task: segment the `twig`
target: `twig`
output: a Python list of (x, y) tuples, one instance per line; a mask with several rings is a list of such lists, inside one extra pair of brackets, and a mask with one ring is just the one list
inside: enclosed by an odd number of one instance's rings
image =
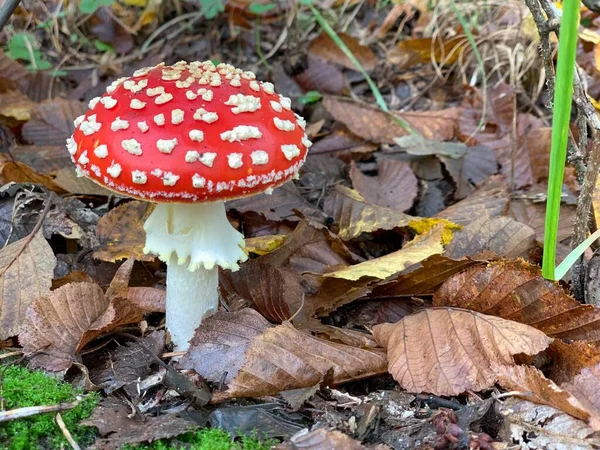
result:
[(5, 0), (0, 6), (0, 32), (8, 21), (10, 17), (19, 4), (21, 0)]
[(66, 439), (74, 450), (81, 450), (81, 448), (73, 438), (71, 434), (67, 428), (62, 418), (61, 414), (57, 411), (55, 418), (58, 426)]
[(57, 412), (70, 410), (78, 406), (84, 397), (77, 397), (75, 401), (68, 403), (61, 403), (53, 405), (26, 407), (5, 411), (0, 411), (0, 423), (20, 419), (50, 412)]

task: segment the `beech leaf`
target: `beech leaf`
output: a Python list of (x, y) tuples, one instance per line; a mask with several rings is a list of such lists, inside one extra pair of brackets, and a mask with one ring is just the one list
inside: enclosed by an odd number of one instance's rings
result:
[(4, 247), (0, 252), (0, 340), (17, 335), (26, 313), (27, 309), (36, 298), (46, 295), (50, 292), (56, 261), (52, 248), (44, 238), (41, 229), (35, 235), (26, 237)]
[(525, 325), (472, 311), (450, 308), (433, 308), (411, 315), (394, 324), (383, 324), (373, 327), (373, 333), (378, 343), (387, 349), (389, 372), (404, 389), (412, 393), (428, 392), (437, 395), (457, 395), (467, 390), (481, 390), (491, 387), (495, 381), (495, 374), (492, 368), (493, 363), (513, 365), (512, 356), (521, 353), (533, 355), (545, 349), (552, 340), (538, 330)]

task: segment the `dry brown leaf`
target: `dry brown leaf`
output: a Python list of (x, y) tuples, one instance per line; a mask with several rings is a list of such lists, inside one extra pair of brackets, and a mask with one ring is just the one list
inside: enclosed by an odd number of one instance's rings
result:
[(368, 202), (375, 205), (392, 209), (396, 211), (403, 212), (411, 208), (418, 192), (418, 181), (409, 164), (405, 162), (392, 159), (386, 158), (378, 160), (378, 175), (375, 177), (366, 176), (352, 163), (350, 171), (350, 176), (354, 189)]
[(327, 155), (331, 157), (338, 158), (346, 162), (350, 161), (356, 156), (369, 155), (378, 149), (377, 145), (357, 136), (340, 123), (335, 123), (331, 133), (316, 141), (310, 149), (309, 157), (306, 164), (310, 164), (311, 157), (315, 155)]
[(299, 432), (290, 438), (290, 443), (283, 443), (273, 447), (273, 450), (385, 450), (391, 448), (384, 444), (372, 445), (366, 446), (337, 430), (327, 430), (322, 428), (311, 431), (305, 429)]
[(476, 219), (461, 230), (455, 231), (453, 239), (448, 245), (444, 254), (449, 258), (457, 260), (466, 257), (474, 256), (485, 251), (491, 252), (496, 255), (508, 258), (514, 258), (520, 256), (525, 256), (534, 245), (535, 231), (530, 227), (505, 216), (492, 218), (483, 216)]
[(6, 184), (10, 182), (21, 183), (28, 183), (39, 184), (59, 194), (64, 194), (68, 192), (60, 186), (49, 176), (37, 172), (28, 166), (18, 161), (2, 160), (0, 163), (0, 178), (3, 184)]
[(483, 186), (468, 197), (438, 213), (436, 217), (446, 219), (458, 224), (466, 226), (477, 219), (483, 216), (487, 216), (491, 218), (500, 216), (504, 214), (509, 204), (509, 193), (506, 185), (501, 177), (493, 176)]
[(93, 252), (94, 258), (109, 262), (114, 262), (121, 259), (133, 258), (142, 261), (153, 261), (155, 256), (144, 254), (143, 250), (146, 236), (143, 227), (145, 221), (153, 209), (153, 205), (148, 202), (132, 201), (121, 205), (107, 213), (99, 220), (96, 231), (100, 244)]
[(87, 106), (81, 102), (56, 98), (36, 105), (32, 112), (32, 118), (23, 127), (23, 136), (25, 140), (37, 145), (57, 145), (64, 146), (66, 139), (72, 135), (74, 130), (74, 119), (87, 111)]
[(443, 244), (443, 234), (445, 230), (444, 224), (436, 225), (436, 226), (429, 231), (419, 235), (398, 251), (335, 271), (322, 275), (327, 278), (336, 278), (355, 281), (365, 277), (383, 280), (406, 269), (414, 264), (418, 263), (433, 255), (442, 253), (444, 249)]
[[(321, 32), (316, 38), (311, 41), (308, 47), (309, 52), (329, 62), (341, 65), (349, 69), (357, 70), (356, 66), (341, 49), (325, 32)], [(366, 71), (371, 71), (376, 67), (378, 60), (377, 56), (367, 47), (360, 44), (357, 39), (345, 33), (338, 33), (338, 36), (360, 63)]]
[(107, 189), (94, 182), (89, 177), (78, 177), (75, 170), (75, 166), (71, 164), (58, 170), (54, 179), (55, 183), (65, 190), (73, 194), (94, 195), (101, 195), (105, 196), (114, 195), (114, 192)]
[(18, 91), (10, 91), (0, 94), (0, 116), (14, 119), (21, 122), (28, 121), (31, 117), (31, 113), (35, 104), (28, 96)]
[(564, 342), (560, 340), (555, 340), (550, 346), (546, 352), (552, 360), (552, 364), (548, 368), (548, 377), (558, 384), (570, 381), (585, 368), (600, 364), (600, 348), (596, 345), (583, 341)]
[(554, 338), (600, 342), (600, 310), (592, 305), (583, 305), (565, 293), (560, 286), (543, 278), (538, 267), (529, 264), (522, 260), (502, 261), (491, 263), (487, 266), (475, 266), (448, 279), (434, 295), (434, 305), (464, 308), (530, 325)]
[[(523, 398), (536, 403), (551, 406), (587, 423), (596, 430), (600, 430), (600, 411), (590, 407), (579, 400), (587, 398), (581, 396), (582, 392), (578, 392), (573, 386), (564, 385), (564, 390), (560, 388), (552, 381), (548, 379), (537, 368), (530, 366), (493, 364), (492, 369), (496, 374), (498, 382), (503, 388), (509, 391), (518, 391), (524, 393)], [(595, 384), (594, 391), (597, 396), (599, 378), (592, 380)]]
[(302, 72), (294, 76), (293, 80), (305, 91), (315, 90), (324, 94), (338, 95), (342, 95), (348, 92), (348, 82), (343, 72), (338, 67), (319, 57), (309, 53), (307, 60), (307, 65)]
[[(365, 104), (338, 97), (326, 96), (323, 101), (323, 105), (336, 120), (341, 122), (349, 128), (351, 132), (367, 140), (384, 144), (395, 144), (395, 138), (409, 134), (409, 132), (395, 122), (391, 114)], [(442, 141), (454, 138), (457, 121), (460, 112), (459, 108), (451, 108), (443, 110), (394, 113), (426, 138)]]
[(8, 245), (0, 250), (0, 339), (6, 339), (17, 335), (24, 320), (28, 308), (36, 298), (46, 295), (50, 292), (56, 264), (56, 258), (50, 246), (43, 236), (42, 229), (33, 236), (29, 236)]
[[(37, 299), (27, 310), (19, 338), (26, 353), (30, 354), (38, 352), (31, 360), (30, 366), (56, 372), (65, 371), (71, 366), (77, 353), (88, 343), (97, 336), (109, 332), (122, 325), (137, 322), (143, 317), (143, 311), (121, 296), (123, 292), (112, 284), (105, 296), (100, 286), (94, 283), (83, 282), (68, 284), (59, 288), (48, 295)], [(115, 276), (117, 286), (121, 282), (117, 281), (130, 267), (123, 265)]]
[(405, 318), (395, 324), (383, 324), (373, 327), (373, 333), (378, 343), (387, 349), (390, 373), (406, 391), (415, 393), (428, 392), (437, 395), (458, 395), (467, 390), (481, 390), (491, 387), (495, 381), (495, 374), (490, 364), (495, 363), (513, 365), (512, 356), (521, 353), (533, 355), (545, 349), (551, 341), (545, 334), (531, 327), (515, 322), (466, 310), (449, 308), (427, 309)]
[[(575, 376), (571, 382), (563, 383), (561, 387), (568, 390), (588, 408), (588, 410), (593, 410), (597, 416), (600, 415), (600, 392), (599, 388), (600, 384), (600, 363), (593, 366), (584, 368), (579, 374)], [(599, 430), (600, 422), (592, 424), (590, 420), (590, 425)]]
[(265, 317), (271, 322), (280, 323), (289, 319), (300, 309), (303, 301), (304, 292), (301, 286), (301, 278), (296, 273), (270, 265), (259, 263), (243, 264), (240, 270), (235, 272), (225, 271), (220, 276), (221, 293), (227, 299), (229, 304), (237, 302), (231, 296), (238, 296), (248, 301)]
[(388, 54), (389, 61), (406, 69), (408, 69), (418, 64), (431, 64), (432, 60), (440, 64), (452, 64), (456, 62), (462, 50), (468, 46), (468, 40), (463, 36), (448, 39), (444, 39), (439, 36), (435, 38), (430, 37), (415, 39), (406, 39), (399, 42)]
[[(510, 199), (509, 215), (514, 218), (519, 222), (529, 226), (535, 230), (536, 236), (536, 241), (544, 243), (545, 213), (545, 201), (541, 202), (539, 198), (525, 198), (521, 199)], [(571, 237), (576, 214), (576, 207), (572, 205), (561, 204), (557, 239), (559, 242)]]
[(63, 143), (62, 145), (47, 146), (35, 145), (16, 146), (12, 153), (16, 161), (23, 163), (40, 173), (48, 175), (52, 174), (58, 170), (66, 167), (73, 166), (70, 160), (70, 156)]
[(339, 228), (338, 235), (342, 240), (350, 240), (359, 236), (363, 233), (369, 233), (379, 230), (390, 230), (396, 228), (408, 226), (409, 222), (417, 218), (383, 207), (369, 204), (365, 200), (357, 191), (348, 188), (341, 185), (336, 185), (324, 202), (324, 211), (334, 219)]
[(0, 50), (0, 86), (3, 90), (10, 89), (16, 89), (23, 86), (23, 82), (31, 77), (31, 73), (25, 67), (9, 57), (6, 54), (3, 50)]
[(129, 287), (127, 293), (127, 299), (139, 308), (147, 312), (166, 312), (166, 292), (165, 290), (149, 287)]
[(380, 349), (366, 350), (322, 340), (294, 328), (288, 323), (272, 326), (254, 310), (247, 309), (234, 313), (216, 313), (205, 320), (190, 343), (190, 348), (179, 363), (181, 367), (194, 370), (210, 381), (220, 381), (225, 371), (228, 390), (214, 394), (213, 401), (217, 402), (232, 398), (272, 395), (282, 391), (313, 386), (330, 377), (333, 385), (377, 375), (385, 372), (386, 364), (384, 353)]

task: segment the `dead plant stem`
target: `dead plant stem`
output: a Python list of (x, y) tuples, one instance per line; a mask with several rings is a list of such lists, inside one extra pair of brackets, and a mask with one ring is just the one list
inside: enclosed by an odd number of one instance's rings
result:
[(20, 0), (6, 0), (0, 4), (0, 32), (8, 21), (10, 17), (20, 3)]

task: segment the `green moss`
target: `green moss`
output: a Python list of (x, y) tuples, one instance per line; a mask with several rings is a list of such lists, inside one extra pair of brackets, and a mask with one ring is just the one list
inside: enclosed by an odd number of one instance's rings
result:
[[(19, 366), (0, 367), (0, 396), (4, 410), (33, 406), (54, 405), (60, 403), (74, 401), (81, 392), (73, 388), (70, 384), (57, 380), (38, 371), (31, 371)], [(0, 450), (31, 450), (44, 448), (69, 448), (68, 444), (54, 420), (55, 413), (47, 413), (8, 422), (0, 423)], [(66, 426), (77, 442), (83, 447), (92, 442), (95, 436), (94, 428), (79, 426), (80, 421), (90, 416), (98, 400), (98, 394), (93, 394), (85, 397), (83, 401), (75, 408), (60, 413)]]
[(125, 445), (122, 450), (177, 450), (181, 449), (198, 450), (268, 450), (271, 446), (275, 444), (275, 440), (263, 441), (258, 440), (253, 436), (243, 436), (239, 442), (234, 442), (228, 433), (219, 429), (204, 429), (191, 433), (187, 433), (171, 440), (161, 440), (148, 444), (135, 446)]

